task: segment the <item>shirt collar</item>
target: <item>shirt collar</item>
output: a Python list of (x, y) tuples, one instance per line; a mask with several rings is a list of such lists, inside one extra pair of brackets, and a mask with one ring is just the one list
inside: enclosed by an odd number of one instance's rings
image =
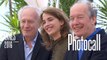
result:
[(93, 38), (101, 29), (102, 28), (96, 28), (96, 30), (90, 35), (86, 38), (88, 40)]
[[(38, 32), (37, 32), (35, 37), (32, 41), (32, 44), (35, 44), (36, 41), (38, 36)], [(24, 38), (23, 36), (24, 45), (26, 45), (26, 43)]]

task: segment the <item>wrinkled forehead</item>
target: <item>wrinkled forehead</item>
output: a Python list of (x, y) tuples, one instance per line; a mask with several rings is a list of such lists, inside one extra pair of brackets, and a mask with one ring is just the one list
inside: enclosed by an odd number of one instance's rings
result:
[(32, 8), (27, 8), (23, 10), (20, 15), (20, 20), (23, 18), (27, 18), (28, 17), (36, 19), (34, 20), (39, 20), (39, 17), (36, 11)]
[(77, 3), (79, 4), (74, 4), (70, 9), (70, 11), (75, 10), (88, 10), (88, 5), (83, 3)]
[(36, 8), (30, 6), (26, 6), (22, 8), (18, 11), (18, 19), (21, 20), (21, 17), (24, 15), (31, 15), (37, 18), (39, 18), (39, 10)]
[(81, 13), (79, 14), (84, 13), (88, 14), (89, 12), (88, 6), (86, 4), (78, 3), (79, 4), (74, 4), (70, 9), (70, 15), (75, 14), (79, 13), (77, 14)]
[(30, 14), (32, 14), (36, 16), (38, 15), (34, 8), (28, 8), (24, 9), (21, 13), (21, 15), (29, 13)]

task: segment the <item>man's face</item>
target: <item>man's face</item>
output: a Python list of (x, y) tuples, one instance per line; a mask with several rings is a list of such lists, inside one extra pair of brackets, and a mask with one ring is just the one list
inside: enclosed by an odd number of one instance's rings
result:
[(20, 24), (21, 30), (21, 31), (24, 37), (34, 37), (36, 35), (38, 28), (38, 19), (35, 11), (31, 8), (26, 8), (26, 10), (25, 8), (21, 14)]
[(93, 32), (93, 28), (95, 27), (95, 19), (91, 18), (89, 15), (89, 11), (87, 7), (88, 6), (86, 6), (83, 4), (77, 4), (73, 6), (70, 10), (70, 24), (69, 22), (70, 26), (70, 27), (76, 36), (80, 37), (83, 36), (85, 38)]

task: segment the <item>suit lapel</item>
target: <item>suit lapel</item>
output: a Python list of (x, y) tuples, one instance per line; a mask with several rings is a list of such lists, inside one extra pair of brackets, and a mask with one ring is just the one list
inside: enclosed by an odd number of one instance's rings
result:
[(18, 43), (16, 48), (17, 48), (18, 53), (20, 60), (25, 60), (25, 55), (24, 48), (24, 44), (22, 35), (20, 35), (16, 37), (17, 41), (19, 41), (19, 43)]
[(81, 57), (81, 60), (89, 60), (92, 59), (88, 57), (92, 57), (91, 56), (92, 51), (84, 51)]
[(78, 51), (71, 51), (71, 55), (72, 53), (71, 57), (72, 55), (71, 60), (77, 60), (78, 58)]
[[(84, 51), (82, 55), (81, 60), (88, 60), (86, 59), (90, 60), (92, 58), (90, 58), (93, 52), (94, 51)], [(101, 37), (105, 34), (103, 29), (102, 31), (101, 29), (101, 31), (97, 33), (97, 34), (101, 34)], [(96, 40), (96, 34), (95, 35), (91, 40)], [(102, 35), (102, 33), (103, 33), (103, 34)], [(88, 57), (89, 57), (89, 58), (88, 59)]]
[(72, 49), (72, 45), (71, 48), (71, 52), (70, 50), (71, 54), (70, 52), (71, 56), (71, 60), (77, 60), (78, 58), (78, 51), (73, 51)]
[(39, 50), (41, 46), (41, 40), (42, 40), (40, 35), (39, 33), (35, 44), (35, 45), (33, 49), (33, 52), (31, 60), (36, 60), (37, 55)]

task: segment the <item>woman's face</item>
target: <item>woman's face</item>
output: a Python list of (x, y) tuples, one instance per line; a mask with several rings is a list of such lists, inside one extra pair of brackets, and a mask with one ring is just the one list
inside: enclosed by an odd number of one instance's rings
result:
[(44, 30), (51, 36), (54, 37), (52, 36), (56, 36), (60, 34), (61, 25), (63, 25), (63, 22), (59, 21), (60, 20), (55, 17), (49, 14), (45, 13), (44, 12), (42, 16), (43, 20), (42, 25)]

